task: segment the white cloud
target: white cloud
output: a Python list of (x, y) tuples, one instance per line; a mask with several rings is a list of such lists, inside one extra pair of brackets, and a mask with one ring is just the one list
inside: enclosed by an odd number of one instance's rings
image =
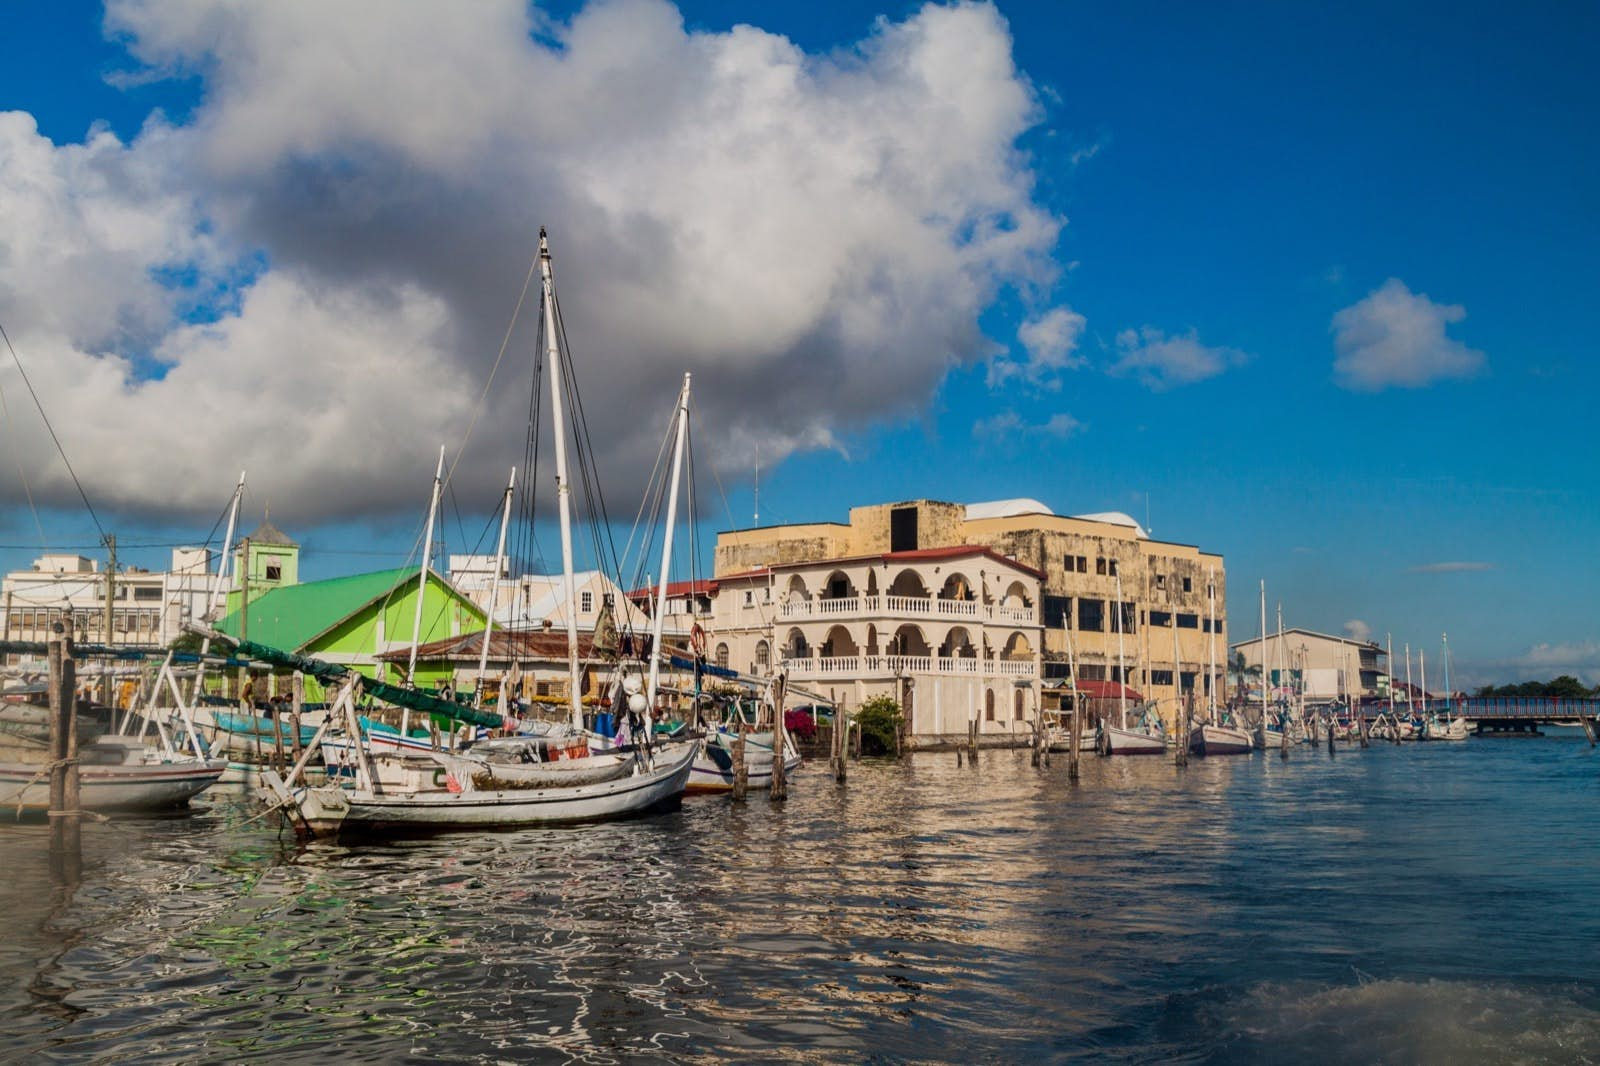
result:
[(1507, 680), (1506, 673), (1513, 681), (1534, 680), (1547, 681), (1559, 675), (1571, 675), (1592, 686), (1600, 683), (1600, 641), (1584, 640), (1555, 643), (1542, 643), (1534, 645), (1518, 656), (1488, 663), (1486, 667), (1493, 668), (1491, 680)]
[(1471, 378), (1486, 367), (1486, 355), (1444, 335), (1447, 326), (1465, 319), (1465, 309), (1459, 305), (1434, 304), (1425, 294), (1413, 294), (1401, 280), (1392, 278), (1359, 302), (1336, 313), (1332, 320), (1336, 358), (1334, 365), (1335, 379), (1343, 388), (1359, 391), (1378, 391), (1390, 387), (1422, 387), (1441, 380)]
[(1472, 572), (1483, 572), (1495, 569), (1494, 564), (1482, 561), (1444, 561), (1414, 566), (1407, 569), (1408, 573), (1430, 574)]
[(1018, 438), (1045, 438), (1064, 440), (1084, 430), (1086, 426), (1070, 414), (1057, 412), (1041, 423), (1028, 423), (1015, 411), (1007, 410), (973, 424), (973, 434), (975, 438), (991, 442), (1001, 442)]
[(1359, 619), (1346, 620), (1343, 626), (1344, 634), (1354, 640), (1365, 642), (1371, 640), (1371, 626), (1366, 622)]
[[(520, 0), (483, 0), (467, 5), (119, 0), (108, 7), (107, 26), (143, 65), (126, 76), (197, 75), (202, 103), (182, 125), (153, 120), (130, 144), (98, 132), (82, 145), (51, 145), (24, 114), (0, 115), (0, 311), (93, 498), (127, 510), (213, 510), (242, 465), (284, 524), (419, 508), (438, 443), (457, 443), (488, 374), (542, 223), (550, 227), (563, 308), (604, 477), (625, 487), (649, 465), (681, 372), (693, 369), (707, 454), (778, 461), (792, 449), (834, 446), (840, 432), (921, 409), (949, 367), (988, 354), (977, 320), (1001, 286), (1047, 284), (1060, 220), (1033, 200), (1034, 177), (1016, 141), (1040, 117), (1036, 96), (1013, 62), (1008, 26), (991, 5), (928, 6), (901, 22), (881, 21), (860, 45), (820, 57), (749, 25), (721, 33), (688, 32), (677, 9), (659, 0), (596, 0), (565, 22), (549, 21)], [(506, 466), (520, 458), (533, 313), (527, 312), (466, 461), (460, 498), (494, 500)], [(198, 326), (189, 311), (220, 296), (224, 307)], [(70, 504), (72, 494), (54, 477), (45, 498)], [(1041, 324), (1040, 352), (1066, 354)]]
[(1075, 369), (1084, 365), (1085, 360), (1078, 352), (1079, 343), (1086, 325), (1085, 317), (1068, 307), (1062, 306), (1025, 320), (1016, 333), (1024, 351), (1024, 358), (997, 359), (990, 364), (987, 381), (992, 388), (1012, 378), (1022, 378), (1034, 386), (1055, 389), (1060, 388), (1059, 375), (1063, 370)]
[(1200, 343), (1194, 330), (1179, 336), (1167, 337), (1161, 330), (1148, 326), (1138, 330), (1123, 330), (1116, 338), (1117, 354), (1109, 370), (1115, 376), (1136, 376), (1145, 386), (1159, 391), (1204, 380), (1218, 375), (1249, 360), (1248, 354), (1226, 347), (1210, 347)]

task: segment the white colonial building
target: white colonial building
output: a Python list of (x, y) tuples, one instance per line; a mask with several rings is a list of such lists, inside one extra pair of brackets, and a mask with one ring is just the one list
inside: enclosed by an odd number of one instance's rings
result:
[(1031, 731), (1040, 703), (1040, 573), (981, 546), (958, 546), (773, 565), (715, 579), (707, 652), (714, 663), (761, 675), (781, 666), (796, 685), (825, 694), (836, 703), (854, 706), (878, 694), (896, 697), (907, 713), (909, 735), (923, 741), (964, 736), (971, 721), (985, 734), (1023, 734)]

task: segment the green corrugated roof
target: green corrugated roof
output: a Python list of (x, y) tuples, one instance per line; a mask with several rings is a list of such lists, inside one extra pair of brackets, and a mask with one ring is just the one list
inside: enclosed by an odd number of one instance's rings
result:
[[(248, 637), (251, 641), (286, 651), (300, 651), (311, 641), (366, 605), (382, 597), (402, 584), (416, 581), (419, 567), (405, 567), (274, 588), (249, 603)], [(231, 636), (239, 637), (239, 611), (233, 611), (220, 621), (216, 628)]]

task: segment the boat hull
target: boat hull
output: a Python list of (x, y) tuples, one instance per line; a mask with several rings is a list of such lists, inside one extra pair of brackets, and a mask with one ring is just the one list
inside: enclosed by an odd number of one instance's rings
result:
[(295, 794), (302, 823), (315, 835), (344, 835), (421, 832), (466, 828), (520, 828), (599, 821), (634, 816), (667, 805), (682, 795), (700, 747), (695, 743), (678, 752), (661, 752), (662, 763), (654, 770), (599, 784), (565, 788), (454, 792), (448, 789), (402, 790), (381, 793), (328, 786), (301, 790)]
[(1099, 736), (1100, 751), (1107, 755), (1163, 755), (1167, 749), (1165, 737), (1102, 724)]
[[(106, 765), (81, 763), (79, 769), (81, 808), (98, 812), (121, 811), (155, 811), (181, 806), (219, 780), (227, 764), (221, 760), (174, 759), (169, 761), (148, 760), (142, 749), (125, 754), (123, 762)], [(49, 809), (49, 775), (43, 766), (34, 764), (0, 763), (0, 810), (41, 813)]]
[[(720, 743), (708, 740), (695, 760), (686, 791), (693, 793), (708, 793), (731, 792), (734, 786), (734, 774), (732, 753)], [(771, 748), (748, 744), (746, 750), (746, 787), (752, 790), (770, 789), (774, 774), (774, 760)], [(790, 753), (783, 763), (786, 775), (799, 768), (803, 761), (797, 753)]]
[(1235, 728), (1210, 724), (1204, 724), (1193, 727), (1190, 739), (1190, 752), (1203, 756), (1249, 754), (1253, 748), (1253, 742), (1249, 733)]

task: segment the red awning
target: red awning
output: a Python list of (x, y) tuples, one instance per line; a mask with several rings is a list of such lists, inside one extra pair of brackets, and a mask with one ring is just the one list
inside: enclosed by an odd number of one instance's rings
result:
[(1084, 680), (1074, 681), (1075, 691), (1082, 695), (1092, 698), (1118, 699), (1125, 695), (1128, 700), (1142, 701), (1143, 697), (1137, 692), (1114, 681), (1092, 680)]

